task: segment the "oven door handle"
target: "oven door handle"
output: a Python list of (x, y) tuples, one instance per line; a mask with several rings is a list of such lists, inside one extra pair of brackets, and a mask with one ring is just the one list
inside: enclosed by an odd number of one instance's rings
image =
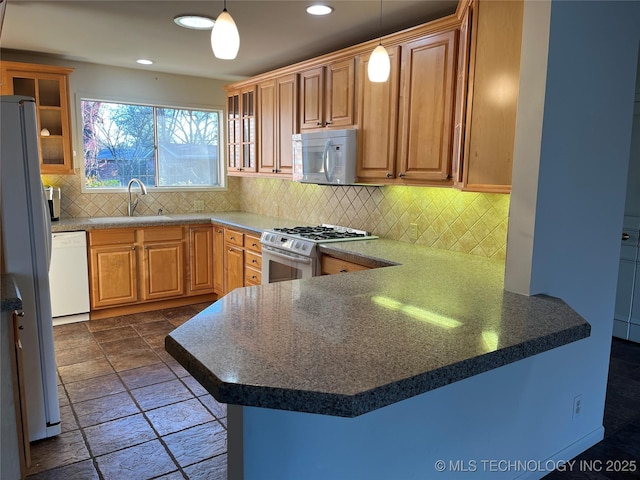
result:
[(308, 257), (298, 256), (295, 257), (284, 254), (266, 246), (263, 246), (263, 255), (264, 257), (264, 252), (268, 252), (268, 254), (280, 258), (287, 260), (301, 263), (308, 264), (312, 263), (312, 258)]

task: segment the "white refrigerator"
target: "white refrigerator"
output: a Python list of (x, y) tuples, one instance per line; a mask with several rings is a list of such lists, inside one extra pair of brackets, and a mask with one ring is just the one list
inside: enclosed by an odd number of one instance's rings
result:
[(61, 431), (53, 334), (50, 293), (48, 272), (51, 252), (51, 232), (50, 215), (40, 176), (37, 121), (34, 100), (28, 97), (2, 96), (0, 100), (0, 212), (2, 224), (2, 246), (6, 272), (14, 275), (22, 297), (24, 316), (21, 322), (24, 328), (20, 332), (22, 342), (29, 437), (30, 441), (58, 435)]

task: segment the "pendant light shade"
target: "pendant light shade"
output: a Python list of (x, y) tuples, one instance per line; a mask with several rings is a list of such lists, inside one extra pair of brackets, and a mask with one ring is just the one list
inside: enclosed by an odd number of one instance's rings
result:
[(385, 48), (383, 47), (381, 42), (382, 38), (382, 0), (380, 0), (380, 41), (377, 47), (373, 51), (370, 56), (368, 64), (368, 77), (371, 82), (382, 83), (386, 82), (388, 80), (390, 72), (390, 58)]
[(368, 77), (371, 82), (383, 83), (388, 80), (390, 72), (390, 58), (385, 48), (380, 43), (373, 51), (370, 56), (368, 64)]
[(239, 48), (240, 41), (238, 29), (233, 19), (226, 9), (226, 1), (225, 7), (216, 20), (211, 35), (211, 45), (215, 58), (230, 60), (236, 58)]

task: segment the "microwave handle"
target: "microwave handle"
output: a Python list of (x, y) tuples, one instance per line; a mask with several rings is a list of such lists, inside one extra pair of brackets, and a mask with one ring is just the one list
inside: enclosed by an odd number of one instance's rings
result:
[(328, 139), (325, 144), (323, 154), (323, 159), (324, 171), (327, 182), (331, 183), (332, 180), (329, 175), (329, 152), (331, 143), (332, 142)]

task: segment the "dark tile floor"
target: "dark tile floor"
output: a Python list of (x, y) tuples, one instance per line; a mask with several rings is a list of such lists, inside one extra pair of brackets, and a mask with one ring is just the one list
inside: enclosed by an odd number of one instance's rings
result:
[[(576, 457), (576, 467), (571, 471), (560, 472), (556, 471), (546, 476), (545, 480), (561, 479), (566, 480), (628, 480), (640, 478), (640, 344), (613, 338), (604, 417), (605, 438), (595, 446)], [(620, 465), (630, 466), (634, 461), (636, 471), (606, 471), (608, 461), (613, 470), (618, 470), (614, 461), (620, 461)], [(587, 468), (581, 470), (578, 466), (582, 460)]]
[(55, 348), (59, 375), (58, 384), (62, 422), (61, 436), (31, 443), (32, 466), (29, 470), (29, 480), (52, 479), (105, 480), (188, 479), (227, 480), (226, 454), (227, 446), (226, 421), (226, 406), (217, 402), (164, 349), (164, 337), (173, 329), (186, 321), (208, 305), (202, 304), (191, 306), (54, 327)]

